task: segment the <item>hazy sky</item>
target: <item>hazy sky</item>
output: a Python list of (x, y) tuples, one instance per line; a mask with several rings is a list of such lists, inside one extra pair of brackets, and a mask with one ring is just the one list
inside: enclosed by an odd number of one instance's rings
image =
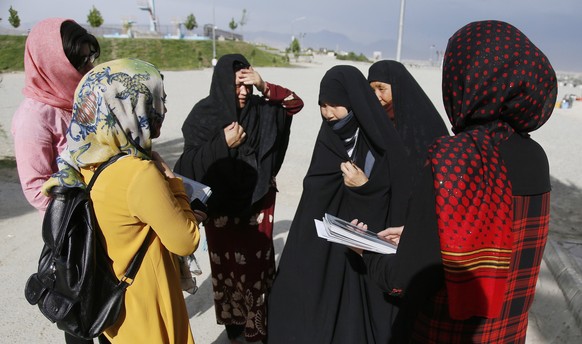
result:
[[(557, 70), (582, 72), (582, 9), (581, 0), (407, 0), (405, 14), (402, 58), (407, 59), (407, 45), (417, 50), (426, 49), (428, 59), (430, 46), (434, 45), (439, 50), (444, 50), (448, 39), (455, 31), (467, 23), (475, 20), (494, 19), (507, 21), (522, 30), (549, 58)], [(383, 39), (391, 39), (396, 41), (401, 0), (296, 0), (292, 1), (270, 0), (155, 0), (155, 7), (160, 24), (168, 25), (193, 13), (200, 27), (212, 21), (214, 4), (216, 26), (226, 29), (232, 17), (238, 21), (241, 17), (243, 8), (247, 9), (248, 23), (242, 28), (243, 32), (268, 31), (293, 34), (314, 32), (325, 30), (344, 34), (352, 40), (368, 44)], [(23, 26), (29, 26), (46, 17), (56, 16), (72, 18), (84, 24), (90, 8), (95, 5), (105, 19), (105, 25), (118, 25), (124, 20), (130, 19), (142, 24), (148, 24), (148, 13), (139, 9), (136, 0), (0, 0), (0, 26), (8, 27), (8, 9), (11, 5), (18, 11)]]

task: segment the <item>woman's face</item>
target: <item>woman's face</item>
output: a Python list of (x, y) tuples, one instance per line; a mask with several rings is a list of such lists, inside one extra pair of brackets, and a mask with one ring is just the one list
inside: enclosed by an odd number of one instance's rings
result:
[(242, 70), (238, 70), (235, 75), (235, 91), (237, 99), (237, 105), (239, 109), (243, 109), (246, 104), (248, 99), (252, 92), (252, 85), (245, 85), (241, 80), (243, 75)]
[(391, 85), (386, 83), (377, 81), (370, 82), (370, 84), (382, 106), (385, 110), (389, 118), (393, 121), (394, 119), (394, 112), (393, 105), (392, 92)]
[(87, 43), (82, 45), (81, 50), (82, 64), (76, 69), (83, 75), (84, 75), (88, 72), (94, 67), (94, 63), (96, 55), (95, 51), (92, 51), (92, 50), (91, 46)]
[(158, 138), (160, 136), (162, 124), (166, 114), (167, 113), (166, 102), (167, 94), (166, 96), (165, 90), (161, 99), (163, 106), (162, 112), (162, 116), (153, 120), (152, 119), (151, 126), (151, 135), (150, 133), (152, 139)]
[(322, 116), (325, 120), (329, 122), (329, 121), (340, 120), (347, 116), (348, 112), (347, 108), (343, 106), (337, 106), (328, 104), (324, 104), (320, 106), (320, 111)]

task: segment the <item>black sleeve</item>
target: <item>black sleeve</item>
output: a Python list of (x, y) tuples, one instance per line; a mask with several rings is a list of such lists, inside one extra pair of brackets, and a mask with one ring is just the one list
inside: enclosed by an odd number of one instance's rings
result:
[(363, 257), (369, 275), (383, 290), (396, 295), (404, 294), (413, 284), (417, 285), (425, 282), (431, 284), (436, 283), (433, 279), (441, 273), (441, 264), (440, 243), (438, 233), (435, 206), (435, 202), (432, 171), (430, 166), (426, 166), (419, 177), (411, 199), (403, 233), (396, 253), (387, 255), (365, 252)]
[(542, 194), (551, 190), (549, 163), (546, 154), (541, 146), (527, 135), (523, 136), (516, 133), (509, 137), (509, 139), (501, 143), (500, 148), (500, 152), (508, 172), (508, 177), (512, 184), (512, 189), (513, 195), (518, 195), (522, 196)]

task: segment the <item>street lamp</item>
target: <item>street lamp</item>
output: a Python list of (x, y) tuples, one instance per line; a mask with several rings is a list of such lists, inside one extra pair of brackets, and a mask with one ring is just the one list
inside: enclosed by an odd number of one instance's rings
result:
[(400, 14), (399, 23), (398, 37), (397, 46), (396, 61), (400, 62), (401, 60), (401, 55), (402, 39), (404, 20), (405, 4), (405, 0), (401, 0)]
[(292, 42), (295, 38), (294, 24), (295, 22), (305, 20), (306, 18), (305, 16), (301, 16), (301, 17), (296, 18), (291, 21), (291, 29), (292, 33), (291, 40)]
[(303, 38), (305, 37), (306, 33), (304, 33), (300, 32), (299, 35), (299, 41), (301, 50), (305, 51), (305, 48), (303, 46)]
[(215, 23), (215, 9), (214, 0), (212, 2), (213, 10), (213, 14), (212, 33), (213, 53), (212, 64), (213, 67), (216, 66), (217, 61), (216, 56), (216, 37), (215, 32), (216, 28)]

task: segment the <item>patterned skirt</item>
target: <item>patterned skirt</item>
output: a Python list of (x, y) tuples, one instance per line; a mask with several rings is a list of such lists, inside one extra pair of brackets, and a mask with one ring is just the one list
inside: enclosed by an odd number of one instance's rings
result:
[(271, 288), (275, 272), (274, 251), (272, 237), (276, 189), (272, 188), (259, 203), (256, 212), (251, 216), (246, 218), (225, 216), (209, 218), (205, 225), (206, 234), (210, 259), (216, 316), (218, 324), (229, 325), (241, 325), (245, 327), (244, 334), (247, 341), (257, 341), (265, 339), (267, 335), (266, 313), (267, 309), (267, 294)]

